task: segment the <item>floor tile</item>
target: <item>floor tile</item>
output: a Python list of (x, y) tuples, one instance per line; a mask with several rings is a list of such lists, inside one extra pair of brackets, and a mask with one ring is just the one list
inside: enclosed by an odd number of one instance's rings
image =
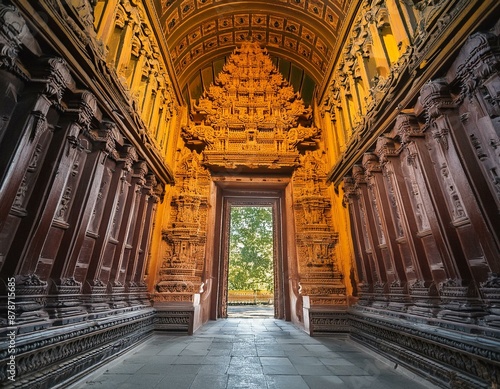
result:
[(283, 357), (260, 357), (260, 361), (263, 366), (268, 365), (285, 365), (292, 366), (290, 359)]
[(299, 375), (288, 375), (290, 376), (282, 375), (284, 376), (276, 375), (268, 375), (266, 377), (268, 389), (309, 389), (309, 387), (303, 378)]
[(319, 389), (332, 389), (336, 388), (340, 389), (345, 387), (344, 381), (342, 381), (339, 377), (330, 375), (328, 376), (303, 376), (304, 380), (310, 388)]
[(329, 375), (333, 373), (325, 366), (323, 365), (295, 365), (295, 367), (300, 375), (304, 376), (315, 375), (313, 376), (322, 375)]
[(230, 365), (228, 369), (228, 374), (233, 375), (244, 375), (259, 374), (263, 374), (262, 367), (260, 364), (249, 364), (247, 365), (240, 365), (236, 366), (234, 365)]
[[(172, 388), (179, 389), (190, 389), (191, 385), (193, 382), (196, 376), (195, 374), (185, 374), (181, 375), (177, 374), (172, 374), (164, 377), (153, 389), (168, 389)], [(144, 386), (139, 389), (146, 389)]]
[(262, 367), (264, 375), (297, 375), (298, 373), (297, 369), (294, 366), (290, 365), (267, 365)]
[(229, 375), (228, 380), (227, 389), (262, 389), (267, 387), (265, 376), (261, 374), (249, 374), (245, 375)]
[(227, 375), (212, 375), (198, 374), (189, 389), (225, 389), (227, 385), (228, 377)]

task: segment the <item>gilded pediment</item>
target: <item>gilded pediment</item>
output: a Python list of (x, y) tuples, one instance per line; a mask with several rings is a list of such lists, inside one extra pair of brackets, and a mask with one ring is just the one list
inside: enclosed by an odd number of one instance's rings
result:
[(194, 102), (189, 125), (182, 127), (182, 136), (188, 148), (202, 152), (204, 165), (214, 170), (222, 169), (292, 169), (297, 166), (300, 151), (317, 148), (320, 132), (318, 128), (311, 126), (312, 118), (311, 109), (305, 106), (301, 97), (293, 89), (274, 66), (266, 50), (261, 48), (257, 42), (246, 41), (233, 52), (213, 84), (206, 89), (198, 102)]

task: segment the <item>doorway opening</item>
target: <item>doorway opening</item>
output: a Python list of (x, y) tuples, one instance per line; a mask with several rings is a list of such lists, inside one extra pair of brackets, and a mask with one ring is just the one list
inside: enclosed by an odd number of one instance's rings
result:
[(274, 317), (274, 227), (272, 206), (231, 206), (230, 211), (228, 282), (227, 317), (259, 318)]
[[(254, 251), (248, 255), (252, 255), (269, 258), (271, 262), (263, 265), (256, 270), (266, 273), (271, 273), (271, 281), (255, 282), (251, 285), (248, 299), (261, 303), (260, 307), (268, 306), (272, 308), (270, 312), (271, 318), (291, 320), (290, 281), (289, 264), (290, 260), (287, 248), (287, 221), (290, 217), (291, 207), (286, 205), (291, 197), (291, 191), (288, 178), (252, 177), (248, 179), (240, 175), (235, 177), (229, 176), (220, 176), (213, 177), (215, 206), (214, 211), (214, 251), (213, 271), (210, 315), (211, 319), (227, 318), (233, 304), (229, 300), (229, 293), (231, 289), (235, 289), (241, 287), (234, 280), (230, 282), (230, 271), (236, 273), (237, 266), (231, 267), (230, 262), (230, 255), (231, 251), (239, 253), (243, 246), (231, 248), (231, 231), (240, 228), (245, 228), (245, 223), (239, 219), (246, 213), (261, 213), (265, 220), (267, 231), (271, 232), (272, 236), (265, 239), (271, 245), (272, 255), (260, 253), (255, 248), (246, 248)], [(253, 312), (250, 317), (259, 316), (261, 312)], [(231, 226), (231, 218), (240, 225)], [(244, 242), (237, 242), (233, 236), (234, 245)], [(260, 301), (261, 297), (266, 300), (266, 304)], [(242, 271), (242, 278), (247, 278)], [(252, 266), (256, 263), (254, 259)]]

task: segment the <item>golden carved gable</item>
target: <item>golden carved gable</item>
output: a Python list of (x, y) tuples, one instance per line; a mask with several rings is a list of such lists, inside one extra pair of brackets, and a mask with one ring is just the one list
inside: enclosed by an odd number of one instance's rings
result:
[(287, 169), (291, 170), (298, 165), (299, 149), (316, 149), (320, 133), (319, 129), (310, 126), (312, 119), (311, 110), (305, 107), (302, 99), (284, 79), (274, 66), (265, 49), (260, 48), (259, 43), (246, 41), (231, 55), (215, 82), (204, 93), (193, 109), (190, 124), (182, 128), (182, 135), (188, 148), (203, 151), (203, 164), (213, 170), (242, 168), (250, 170)]

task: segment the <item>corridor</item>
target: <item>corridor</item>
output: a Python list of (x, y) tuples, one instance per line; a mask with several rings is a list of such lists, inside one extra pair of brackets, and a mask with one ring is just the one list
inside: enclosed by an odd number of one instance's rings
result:
[(433, 385), (394, 365), (381, 360), (373, 353), (359, 346), (343, 335), (316, 337), (312, 338), (289, 322), (268, 318), (251, 318), (232, 317), (228, 319), (209, 322), (192, 336), (156, 333), (141, 345), (129, 351), (72, 386), (71, 389), (88, 388), (111, 388), (214, 389), (232, 388), (271, 389), (321, 389), (342, 388), (363, 389), (432, 389)]

